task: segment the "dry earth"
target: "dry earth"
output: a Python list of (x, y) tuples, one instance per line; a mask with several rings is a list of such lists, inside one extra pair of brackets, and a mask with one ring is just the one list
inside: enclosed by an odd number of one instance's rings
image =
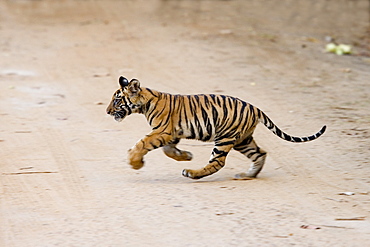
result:
[[(307, 1), (193, 1), (189, 0), (177, 1), (92, 1), (2, 0), (0, 4), (0, 214), (0, 246), (230, 246), (367, 246), (370, 242), (370, 96), (369, 22), (369, 0)], [(196, 181), (181, 177), (182, 168), (199, 168), (207, 163), (212, 144), (186, 140), (179, 145), (194, 153), (195, 159), (187, 164), (168, 159), (159, 149), (146, 156), (146, 166), (139, 171), (131, 170), (126, 161), (126, 151), (149, 130), (146, 120), (140, 115), (131, 116), (119, 124), (105, 114), (105, 109), (116, 87), (118, 75), (139, 78), (144, 86), (172, 93), (220, 93), (237, 96), (259, 106), (283, 129), (292, 135), (311, 135), (325, 124), (329, 127), (324, 136), (312, 143), (298, 144), (284, 142), (262, 127), (258, 128), (255, 135), (257, 142), (269, 152), (266, 166), (258, 179), (245, 181), (232, 180), (233, 175), (247, 169), (250, 162), (236, 152), (230, 152), (225, 168), (212, 176)], [(340, 42), (354, 45), (354, 55), (340, 56), (323, 52), (326, 35)], [(354, 196), (338, 195), (342, 192), (354, 192)]]

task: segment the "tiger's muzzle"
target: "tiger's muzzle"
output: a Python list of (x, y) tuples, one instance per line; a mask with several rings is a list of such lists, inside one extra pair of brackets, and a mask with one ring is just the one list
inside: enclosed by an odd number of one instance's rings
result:
[(117, 111), (112, 114), (110, 114), (114, 117), (115, 121), (120, 122), (126, 117), (126, 116), (131, 114), (131, 110), (129, 109), (125, 110), (123, 110)]

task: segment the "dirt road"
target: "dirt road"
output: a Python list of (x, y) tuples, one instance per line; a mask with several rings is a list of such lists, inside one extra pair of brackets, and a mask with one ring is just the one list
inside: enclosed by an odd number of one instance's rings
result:
[[(295, 1), (216, 1), (52, 1), (0, 1), (0, 219), (0, 246), (213, 246), (364, 246), (370, 242), (370, 117), (368, 37), (366, 33), (368, 22), (368, 1), (309, 1), (299, 4)], [(284, 130), (291, 134), (301, 136), (313, 134), (325, 124), (329, 127), (324, 136), (312, 143), (294, 144), (282, 141), (262, 126), (254, 133), (257, 141), (269, 154), (266, 166), (257, 180), (233, 181), (233, 175), (248, 169), (249, 161), (236, 152), (231, 152), (223, 169), (212, 176), (196, 181), (181, 177), (182, 168), (201, 168), (207, 161), (213, 144), (186, 140), (179, 145), (194, 154), (194, 160), (186, 163), (168, 159), (159, 149), (146, 155), (146, 165), (139, 171), (132, 170), (126, 163), (126, 151), (150, 130), (143, 116), (133, 115), (118, 124), (104, 112), (117, 83), (119, 75), (139, 79), (144, 86), (172, 93), (220, 93), (237, 96), (261, 108)], [(352, 57), (324, 53), (325, 36), (330, 36), (340, 42), (355, 45)], [(341, 192), (355, 192), (349, 195), (340, 195)]]

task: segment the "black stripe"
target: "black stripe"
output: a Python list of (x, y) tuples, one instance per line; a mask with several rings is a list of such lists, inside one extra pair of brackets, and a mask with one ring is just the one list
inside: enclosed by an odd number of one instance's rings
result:
[[(222, 168), (225, 164), (224, 162), (220, 162), (220, 161), (216, 159), (213, 159), (208, 162), (213, 163), (215, 162), (216, 164), (217, 162), (218, 168), (215, 163), (211, 168), (208, 168), (208, 172), (211, 173), (211, 174), (216, 172)], [(211, 170), (212, 167), (214, 171)]]
[(233, 115), (232, 116), (231, 123), (229, 124), (231, 124), (235, 123), (237, 118), (238, 118), (238, 109), (237, 105), (235, 105), (230, 109), (234, 108)]
[(209, 96), (213, 102), (213, 104), (216, 104), (216, 96), (214, 94), (210, 94)]
[(158, 115), (158, 114), (157, 110), (155, 113), (154, 110), (149, 114), (148, 115), (149, 119), (148, 120), (150, 127), (152, 124), (152, 122), (157, 115)]
[(206, 127), (208, 136), (202, 140), (205, 141), (209, 141), (211, 139), (213, 132), (212, 134), (213, 130), (213, 127), (209, 122)]
[(293, 141), (296, 142), (302, 142), (301, 138), (297, 137), (292, 137)]
[(239, 118), (239, 122), (245, 121), (244, 113), (246, 105), (247, 105), (246, 102), (242, 101), (241, 100), (242, 105), (240, 111)]
[(221, 104), (220, 97), (216, 97), (216, 103), (217, 103), (220, 108), (221, 106)]
[(173, 96), (174, 95), (166, 95), (170, 97), (169, 98), (168, 100), (170, 101), (169, 105), (169, 109), (166, 120), (163, 122), (162, 120), (162, 125), (165, 126), (169, 123), (172, 115), (171, 115), (174, 103)]
[(207, 125), (208, 119), (208, 115), (205, 109), (201, 106), (200, 107), (202, 113), (202, 117), (204, 122), (205, 127)]
[(256, 119), (254, 111), (254, 106), (250, 104), (249, 105), (250, 112), (251, 114), (250, 116), (252, 119), (251, 118), (252, 122), (255, 122)]
[(234, 143), (234, 141), (226, 141), (224, 142), (216, 143), (215, 146), (220, 146), (233, 145)]
[(151, 141), (150, 144), (153, 148), (153, 149), (157, 149), (159, 146), (154, 145)]
[(145, 88), (155, 97), (157, 97), (157, 95), (155, 95), (149, 88)]
[(195, 134), (194, 128), (191, 122), (190, 124), (190, 134), (189, 138), (191, 139), (195, 139), (196, 135)]
[(220, 150), (216, 149), (218, 148), (214, 148), (212, 152), (212, 153), (217, 154), (217, 158), (224, 157), (222, 156), (227, 156), (228, 152), (227, 152)]
[(261, 110), (257, 108), (258, 119), (262, 118), (261, 117)]
[(229, 105), (229, 108), (232, 108), (233, 106), (233, 102), (231, 98), (229, 97), (227, 97), (227, 101)]
[(212, 105), (212, 114), (213, 122), (215, 125), (216, 126), (217, 126), (218, 118), (218, 113), (216, 108)]
[(251, 161), (254, 162), (258, 160), (260, 158), (266, 155), (266, 153), (260, 153), (260, 154), (256, 156), (254, 160)]
[(313, 140), (317, 138), (319, 136), (311, 135), (313, 136), (309, 136), (308, 139), (309, 140)]
[(283, 132), (284, 139), (288, 141), (291, 141), (292, 139), (293, 138), (289, 135)]
[(161, 123), (158, 124), (158, 125), (152, 128), (152, 130), (156, 130), (157, 129), (161, 126)]
[(279, 135), (277, 136), (282, 137), (282, 133), (280, 129), (276, 127), (275, 131), (276, 135)]
[(203, 96), (206, 107), (208, 108), (210, 104), (209, 101), (208, 96), (206, 95), (201, 95)]

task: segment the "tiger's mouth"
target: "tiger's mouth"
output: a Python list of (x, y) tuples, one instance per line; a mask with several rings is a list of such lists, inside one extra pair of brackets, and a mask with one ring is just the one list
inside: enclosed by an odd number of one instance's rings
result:
[(125, 112), (119, 111), (121, 112), (116, 112), (111, 115), (114, 117), (115, 121), (120, 122), (124, 119), (126, 115)]
[(116, 115), (114, 115), (114, 120), (118, 122), (120, 122), (124, 119)]

